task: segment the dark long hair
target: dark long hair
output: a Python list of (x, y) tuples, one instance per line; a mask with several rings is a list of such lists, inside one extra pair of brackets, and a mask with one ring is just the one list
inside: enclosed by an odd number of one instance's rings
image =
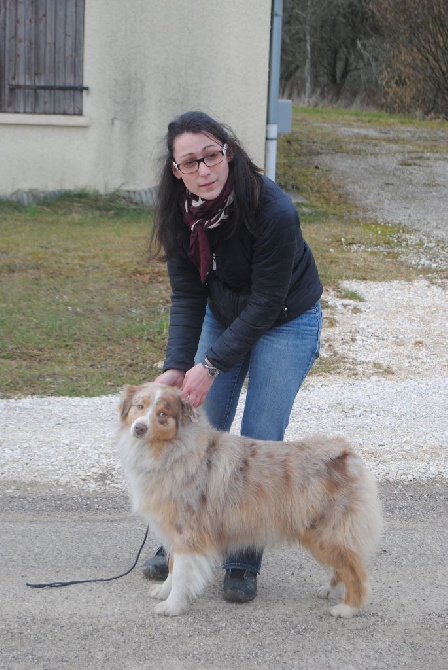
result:
[(223, 145), (227, 143), (232, 159), (229, 163), (229, 171), (233, 173), (234, 189), (234, 201), (232, 207), (232, 213), (226, 226), (226, 237), (236, 234), (244, 225), (251, 230), (259, 202), (262, 183), (261, 176), (261, 169), (254, 164), (231, 129), (201, 111), (190, 111), (177, 117), (169, 124), (166, 139), (166, 154), (163, 165), (157, 195), (154, 225), (150, 241), (150, 257), (154, 258), (163, 254), (165, 260), (171, 257), (184, 238), (184, 233), (181, 206), (181, 193), (186, 192), (183, 181), (175, 177), (172, 171), (173, 149), (174, 139), (184, 133), (200, 133), (211, 136)]

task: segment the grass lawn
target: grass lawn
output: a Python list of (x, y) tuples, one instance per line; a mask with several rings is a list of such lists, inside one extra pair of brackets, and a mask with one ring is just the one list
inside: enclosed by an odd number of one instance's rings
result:
[(164, 266), (158, 263), (148, 264), (145, 257), (151, 222), (151, 212), (143, 207), (135, 207), (115, 197), (101, 198), (81, 194), (67, 196), (53, 202), (24, 208), (6, 203), (0, 204), (0, 351), (0, 393), (4, 396), (19, 394), (92, 395), (114, 392), (123, 383), (150, 377), (154, 372), (153, 367), (163, 356), (168, 319), (169, 293)]
[[(151, 210), (131, 204), (118, 195), (105, 197), (84, 193), (73, 194), (26, 207), (0, 200), (0, 396), (53, 395), (91, 396), (116, 392), (121, 385), (155, 378), (158, 363), (163, 359), (167, 331), (170, 293), (164, 265), (146, 260), (146, 249), (151, 226)], [(327, 172), (315, 168), (315, 157), (320, 149), (336, 141), (321, 125), (322, 116), (331, 115), (331, 122), (348, 123), (347, 112), (295, 110), (293, 133), (280, 139), (277, 178), (281, 187), (298, 192), (307, 200), (300, 208), (304, 233), (314, 252), (325, 287), (337, 288), (342, 279), (413, 279), (423, 273), (398, 259), (401, 244), (399, 230), (374, 222), (361, 222), (355, 208), (347, 199), (341, 186)], [(356, 114), (353, 123), (393, 123), (393, 117), (361, 115)], [(317, 373), (327, 372), (317, 365)]]

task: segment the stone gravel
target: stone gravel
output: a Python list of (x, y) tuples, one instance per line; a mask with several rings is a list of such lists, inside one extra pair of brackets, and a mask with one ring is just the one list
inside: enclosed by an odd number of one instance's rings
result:
[[(409, 480), (448, 476), (448, 415), (447, 410), (448, 378), (446, 285), (421, 280), (412, 282), (388, 282), (386, 290), (383, 284), (372, 282), (347, 282), (344, 286), (357, 294), (364, 301), (339, 299), (334, 295), (327, 296), (336, 324), (325, 329), (322, 345), (322, 357), (335, 353), (345, 356), (347, 376), (310, 376), (296, 399), (286, 439), (296, 439), (318, 432), (344, 434), (361, 454), (380, 481)], [(118, 417), (118, 395), (93, 398), (42, 398), (0, 399), (0, 480), (71, 485), (91, 490), (124, 487), (124, 481), (116, 452), (115, 439)], [(233, 429), (238, 430), (244, 396), (240, 403)]]

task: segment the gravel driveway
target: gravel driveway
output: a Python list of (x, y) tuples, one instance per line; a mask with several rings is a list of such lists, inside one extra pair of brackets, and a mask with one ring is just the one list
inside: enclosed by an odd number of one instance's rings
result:
[(448, 131), (441, 129), (422, 129), (417, 126), (396, 126), (392, 128), (346, 127), (325, 125), (344, 140), (344, 152), (335, 154), (325, 154), (319, 156), (319, 163), (330, 170), (365, 214), (382, 223), (404, 226), (429, 238), (442, 240), (448, 243)]

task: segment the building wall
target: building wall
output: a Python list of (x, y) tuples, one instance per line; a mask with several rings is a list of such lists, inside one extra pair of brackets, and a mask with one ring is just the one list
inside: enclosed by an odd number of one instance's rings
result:
[(85, 188), (108, 192), (115, 189), (143, 191), (157, 184), (158, 159), (163, 153), (163, 141), (168, 122), (175, 116), (190, 109), (201, 109), (231, 126), (256, 162), (262, 167), (264, 159), (269, 53), (271, 0), (149, 0), (86, 0), (84, 85), (90, 89), (84, 96), (84, 115), (80, 117), (0, 114), (0, 196), (31, 190), (44, 191)]

